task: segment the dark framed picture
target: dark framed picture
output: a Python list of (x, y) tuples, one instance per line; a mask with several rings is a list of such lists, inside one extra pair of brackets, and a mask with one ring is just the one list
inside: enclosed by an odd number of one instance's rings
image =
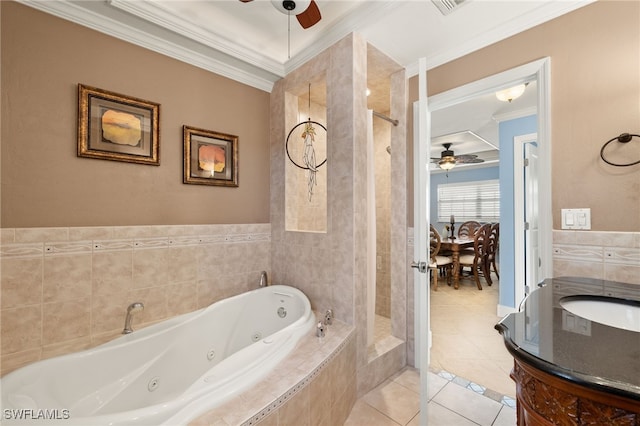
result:
[(183, 130), (184, 158), (184, 183), (193, 184), (238, 187), (238, 140), (237, 136), (192, 127), (184, 125)]
[(84, 157), (153, 165), (159, 165), (159, 104), (152, 102), (84, 85), (78, 84), (78, 130), (77, 151), (78, 157)]

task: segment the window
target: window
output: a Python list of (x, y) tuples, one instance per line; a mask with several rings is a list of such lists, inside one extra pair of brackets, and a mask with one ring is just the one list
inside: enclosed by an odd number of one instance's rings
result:
[(461, 222), (469, 220), (476, 220), (482, 222), (495, 222), (499, 221), (500, 199), (499, 180), (486, 180), (482, 181), (447, 184), (442, 184), (438, 185), (438, 221), (448, 223), (452, 214), (455, 218), (456, 222)]

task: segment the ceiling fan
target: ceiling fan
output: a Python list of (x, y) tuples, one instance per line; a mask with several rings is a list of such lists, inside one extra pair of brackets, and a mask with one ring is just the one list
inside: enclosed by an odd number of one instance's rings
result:
[(445, 170), (449, 170), (453, 168), (456, 164), (466, 164), (481, 163), (485, 161), (477, 156), (478, 155), (472, 154), (460, 155), (456, 156), (453, 150), (450, 150), (452, 143), (444, 143), (443, 146), (445, 150), (441, 152), (440, 158), (432, 158), (433, 162), (438, 164), (440, 168)]
[[(285, 14), (295, 14), (296, 17), (300, 25), (306, 30), (317, 23), (321, 20), (321, 14), (315, 0), (299, 0), (295, 1), (291, 0), (271, 0), (271, 2), (277, 10)], [(245, 4), (254, 0), (239, 0)]]

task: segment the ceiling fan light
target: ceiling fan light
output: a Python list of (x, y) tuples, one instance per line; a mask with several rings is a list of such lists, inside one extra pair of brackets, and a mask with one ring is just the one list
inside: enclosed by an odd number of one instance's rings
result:
[(441, 159), (438, 163), (439, 167), (444, 170), (450, 170), (455, 167), (456, 163), (455, 159), (451, 157), (446, 157)]
[[(290, 14), (295, 15), (302, 13), (310, 6), (311, 0), (297, 0), (293, 1), (271, 0), (271, 2), (277, 10), (286, 15)], [(291, 3), (293, 3), (293, 9), (290, 8)]]
[(515, 99), (519, 97), (524, 93), (526, 86), (525, 84), (522, 84), (512, 87), (496, 92), (496, 98), (501, 101), (506, 102), (510, 102)]

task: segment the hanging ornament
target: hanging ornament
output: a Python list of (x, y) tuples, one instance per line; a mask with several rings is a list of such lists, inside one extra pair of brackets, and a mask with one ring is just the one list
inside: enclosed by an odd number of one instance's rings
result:
[(317, 184), (316, 175), (317, 171), (315, 150), (313, 144), (315, 136), (315, 129), (311, 122), (306, 122), (302, 136), (304, 140), (304, 148), (303, 161), (307, 168), (308, 178), (308, 197), (310, 202), (313, 194), (313, 189)]

